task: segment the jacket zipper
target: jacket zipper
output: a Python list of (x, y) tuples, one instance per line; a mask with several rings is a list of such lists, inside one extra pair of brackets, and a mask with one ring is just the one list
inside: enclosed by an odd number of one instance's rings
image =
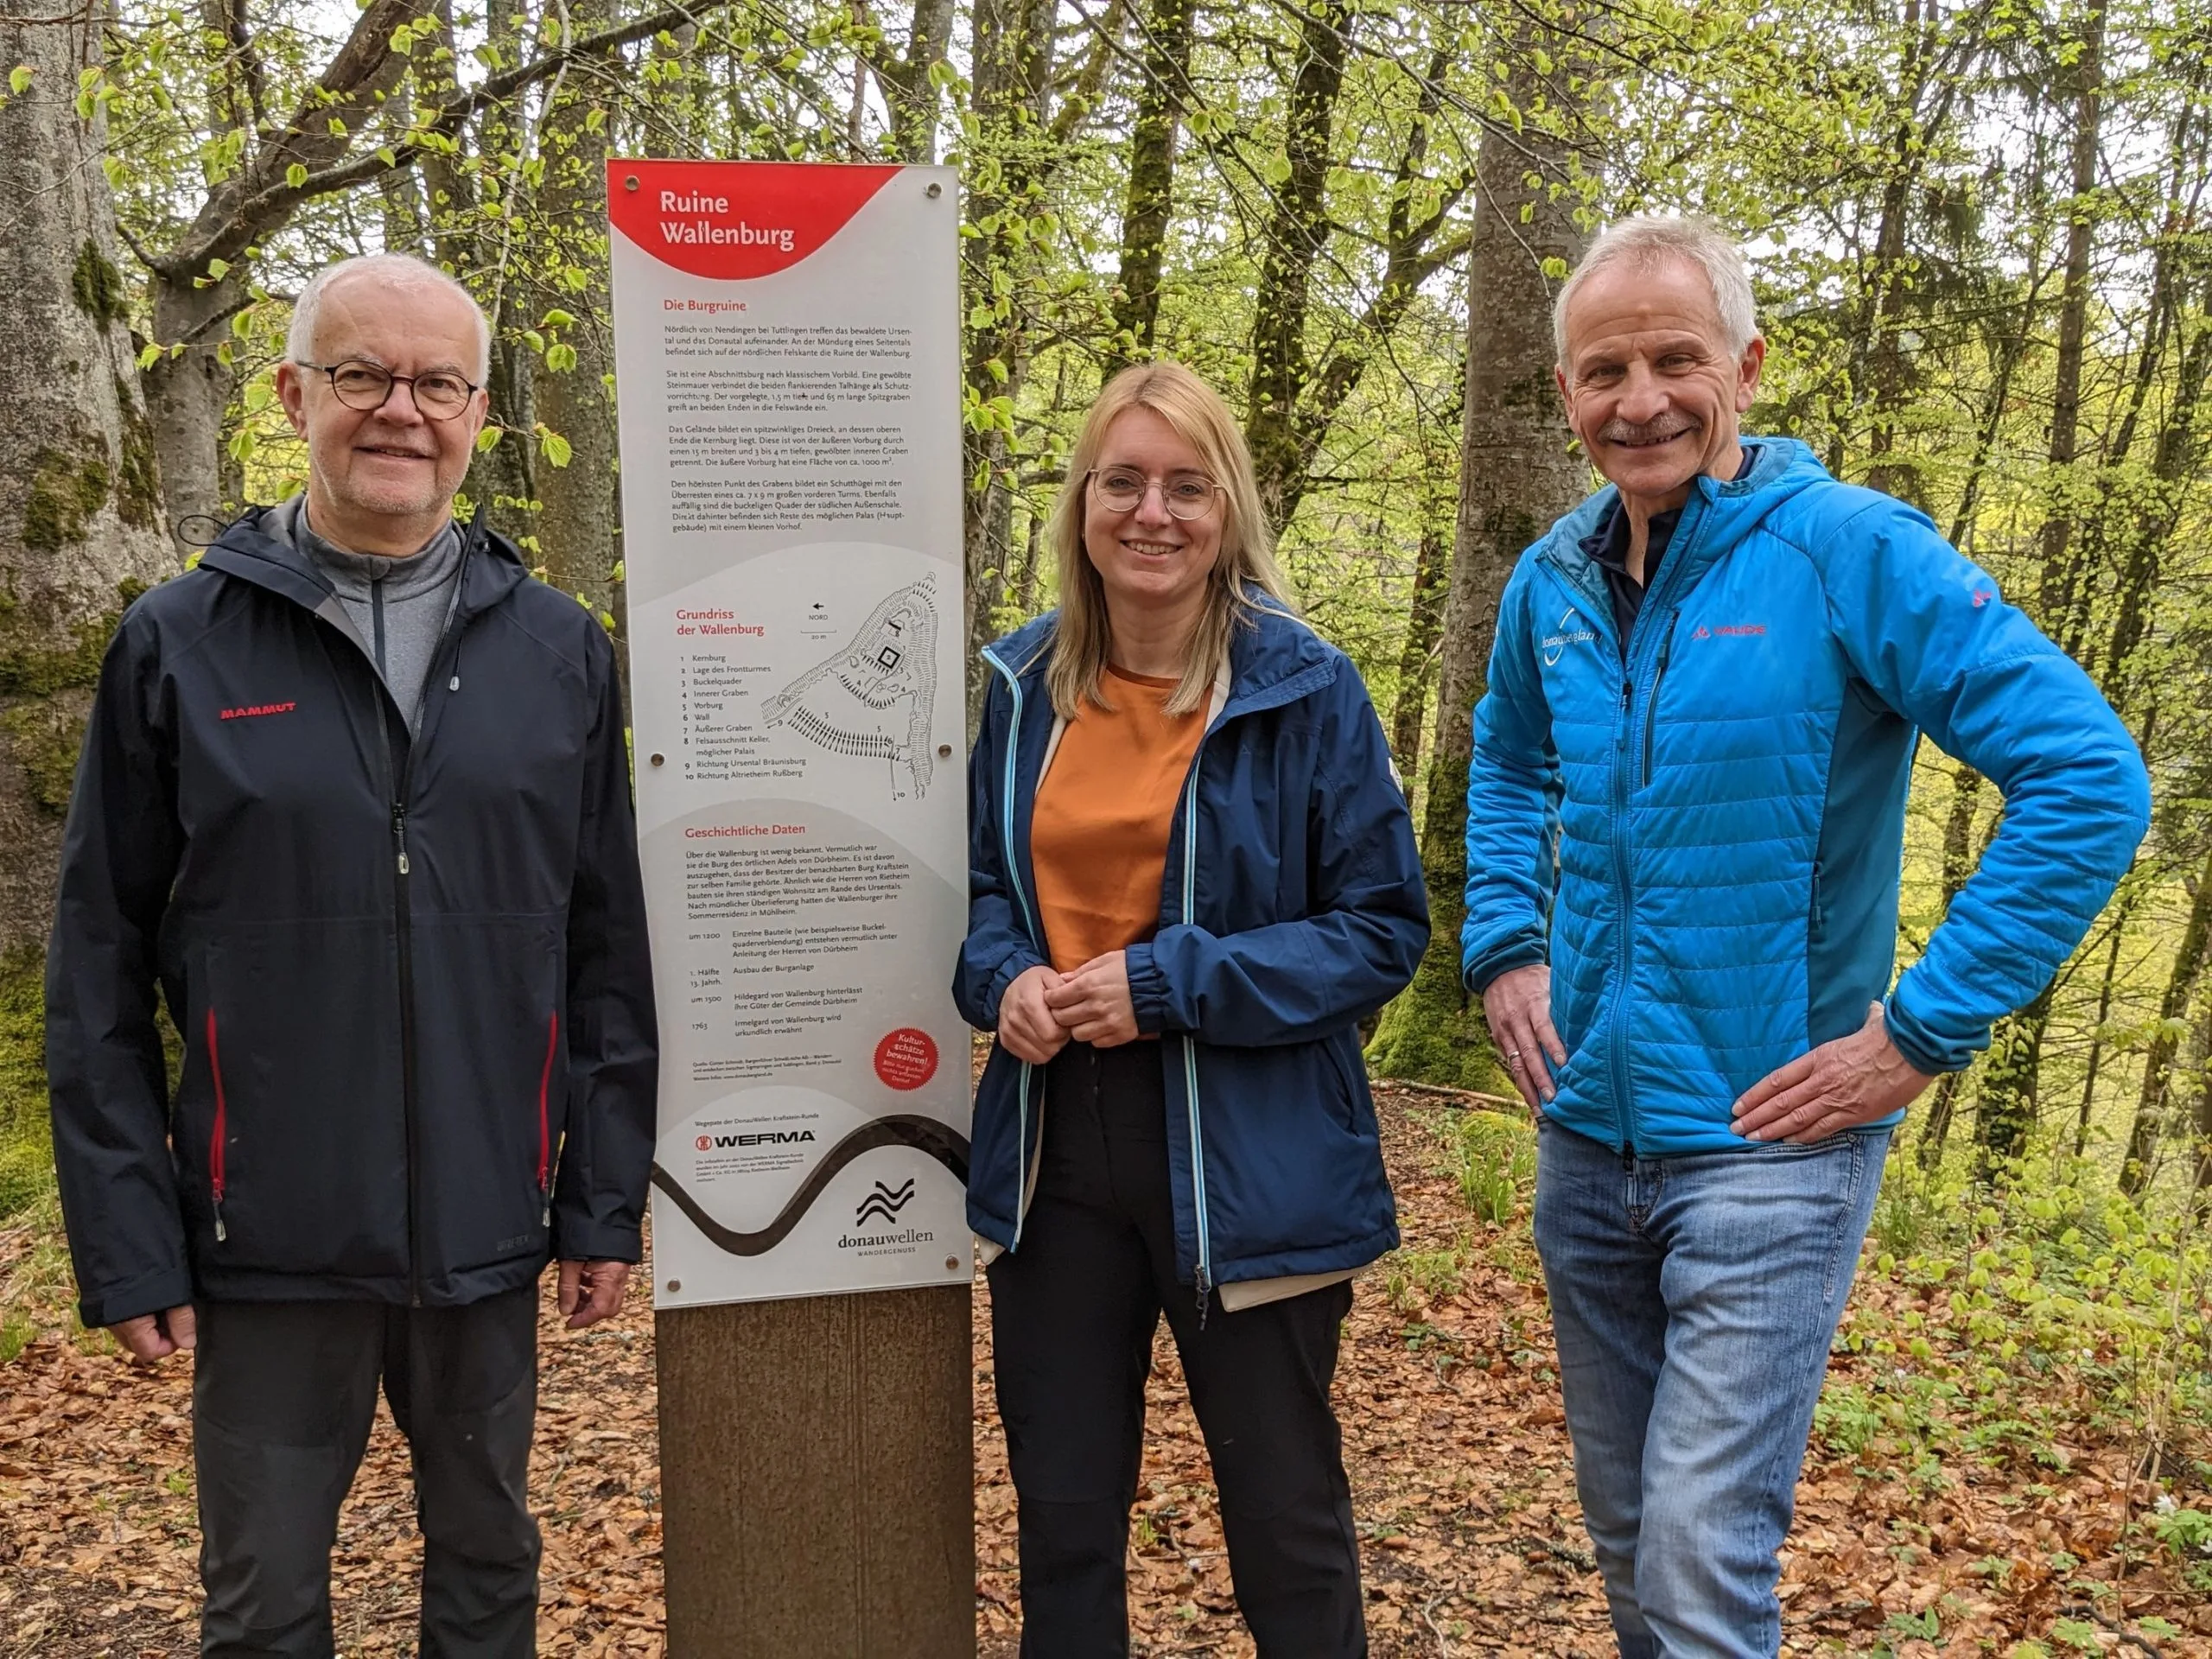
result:
[[(406, 825), (414, 755), (423, 728), (435, 667), (451, 637), (474, 543), (465, 539), (447, 612), (413, 715), (407, 725), (408, 747), (391, 779), (391, 823), (397, 875), (394, 890), (402, 1059), (403, 1112), (407, 1159), (407, 1203), (410, 1305), (422, 1306), (417, 1186), (421, 1160), (418, 1065), (412, 949), (410, 874)], [(379, 671), (378, 711), (379, 734), (388, 770), (391, 766), (389, 715), (391, 695)]]
[(551, 1142), (550, 1132), (550, 1084), (556, 1052), (559, 1017), (557, 1010), (550, 1016), (548, 1042), (538, 1094), (538, 1125), (540, 1133), (537, 1172), (538, 1185), (542, 1203), (541, 1226), (550, 1228), (550, 1205)]
[(214, 1115), (209, 1145), (209, 1182), (213, 1205), (214, 1235), (218, 1243), (226, 1242), (227, 1231), (222, 1212), (226, 1185), (226, 1101), (219, 1060), (216, 1014), (212, 1007), (206, 1014), (205, 1028), (214, 1098)]
[[(1632, 981), (1634, 954), (1634, 906), (1629, 872), (1627, 814), (1632, 779), (1628, 778), (1636, 684), (1631, 647), (1636, 632), (1632, 624), (1629, 637), (1622, 641), (1623, 669), (1621, 726), (1617, 743), (1612, 784), (1613, 808), (1612, 834), (1618, 903), (1620, 910), (1619, 982), (1611, 1032), (1613, 1080), (1619, 1108), (1624, 1167), (1632, 1170), (1636, 1155), (1636, 1118), (1627, 1050), (1628, 1038), (1625, 1014)], [(1659, 579), (1667, 582), (1688, 563), (1708, 516), (1694, 492), (1684, 509), (1686, 518), (1693, 506), (1700, 508), (1689, 524), (1678, 525)], [(1676, 607), (1670, 610), (1659, 666), (1651, 683), (1650, 702), (1656, 704), (1659, 676), (1663, 675), (1666, 650), (1670, 646)]]
[(1679, 617), (1679, 607), (1669, 611), (1655, 672), (1646, 705), (1643, 744), (1641, 783), (1647, 788), (1652, 781), (1657, 707), (1662, 682), (1669, 666), (1672, 643)]
[[(1205, 1324), (1211, 1287), (1209, 1218), (1207, 1210), (1200, 1103), (1194, 1034), (1185, 1033), (1182, 1039), (1190, 1140), (1198, 1257), (1195, 1274), (1198, 1323), (1202, 1331)], [(1194, 925), (1194, 876), (1197, 826), (1197, 789), (1207, 734), (1202, 734), (1194, 752), (1185, 793), (1181, 920), (1185, 926)]]
[[(1033, 945), (1043, 954), (1042, 937), (1021, 880), (1014, 842), (1014, 816), (1020, 733), (1026, 702), (1019, 678), (992, 651), (986, 648), (980, 653), (1007, 682), (1011, 694), (1012, 708), (1002, 779), (1001, 825), (1002, 857)], [(1033, 1063), (1020, 1060), (1017, 1093), (1017, 1185), (1014, 1235), (1009, 1249), (1019, 1250), (1029, 1192), (1027, 1122), (1033, 1070)]]

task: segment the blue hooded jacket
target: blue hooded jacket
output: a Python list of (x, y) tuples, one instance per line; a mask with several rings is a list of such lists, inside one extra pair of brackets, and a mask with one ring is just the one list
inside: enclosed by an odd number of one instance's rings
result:
[[(2149, 780), (2133, 740), (2089, 679), (1918, 512), (1890, 496), (1836, 482), (1800, 442), (1762, 440), (1742, 480), (1698, 479), (1624, 649), (1602, 570), (1580, 549), (1617, 498), (1603, 490), (1523, 553), (1503, 596), (1470, 775), (1463, 976), (1477, 992), (1510, 968), (1550, 961), (1552, 1018), (1569, 1055), (1548, 1114), (1561, 1125), (1618, 1147), (1659, 1156), (1746, 1147), (1729, 1128), (1734, 1100), (1775, 1068), (1864, 1024), (1870, 1003), (1885, 999), (1887, 1032), (1909, 1062), (1930, 1074), (1967, 1067), (1997, 1019), (2037, 996), (2076, 946), (2129, 864), (2149, 822)], [(1919, 958), (1891, 990), (1904, 810), (1918, 731), (2002, 791), (2003, 826)]]
[[(1204, 1300), (1217, 1284), (1359, 1268), (1397, 1244), (1395, 1221), (1356, 1027), (1408, 982), (1428, 938), (1427, 898), (1409, 817), (1367, 690), (1348, 659), (1295, 619), (1268, 608), (1234, 632), (1228, 697), (1202, 738), (1171, 825), (1157, 935), (1126, 950), (1128, 976), (1139, 1029), (1160, 1035), (1179, 1272)], [(1058, 616), (1051, 613), (982, 652), (995, 677), (970, 762), (971, 921), (954, 977), (955, 1001), (971, 1026), (995, 1031), (1001, 998), (1015, 976), (1050, 958), (1035, 907), (1030, 836), (1033, 806), (1055, 714), (1043, 681)], [(1009, 1249), (1020, 1248), (1027, 1174), (1041, 1141), (1045, 1073), (994, 1044), (975, 1103), (967, 1213), (976, 1234)]]

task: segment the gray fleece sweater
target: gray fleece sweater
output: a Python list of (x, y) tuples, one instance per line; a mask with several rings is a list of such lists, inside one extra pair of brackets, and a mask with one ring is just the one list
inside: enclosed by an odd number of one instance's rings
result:
[(461, 542), (458, 527), (450, 518), (421, 550), (404, 557), (356, 554), (340, 548), (315, 533), (308, 524), (304, 493), (274, 506), (261, 522), (264, 531), (305, 553), (332, 587), (367, 653), (410, 727), (419, 707), (433, 658), (447, 620), (460, 568)]

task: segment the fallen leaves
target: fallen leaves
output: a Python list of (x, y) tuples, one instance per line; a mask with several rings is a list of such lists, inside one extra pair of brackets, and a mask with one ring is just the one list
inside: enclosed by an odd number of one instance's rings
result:
[[(1383, 1090), (1382, 1117), (1406, 1239), (1402, 1262), (1358, 1282), (1338, 1381), (1376, 1659), (1516, 1653), (1599, 1656), (1612, 1651), (1611, 1631), (1580, 1519), (1541, 1287), (1523, 1230), (1476, 1222), (1435, 1162), (1434, 1103)], [(1958, 1465), (1932, 1499), (1910, 1469), (1865, 1456), (1810, 1460), (1781, 1584), (1788, 1649), (2005, 1654), (2016, 1642), (2141, 1653), (2148, 1628), (2163, 1656), (2212, 1656), (2212, 1608), (2168, 1563), (2146, 1558), (2125, 1529), (2153, 1496), (2109, 1427), (2084, 1420), (2044, 1453), (2051, 1466)], [(181, 1659), (194, 1650), (198, 1599), (187, 1364), (140, 1370), (50, 1332), (0, 1370), (0, 1654), (52, 1659)], [(607, 1325), (571, 1335), (551, 1315), (549, 1294), (531, 1493), (545, 1535), (540, 1650), (561, 1659), (658, 1659), (663, 1651), (658, 1463), (651, 1313), (637, 1300)], [(1249, 1658), (1201, 1440), (1164, 1335), (1147, 1393), (1149, 1423), (1128, 1560), (1136, 1653)], [(349, 1659), (412, 1654), (419, 1553), (404, 1445), (383, 1413), (341, 1521), (333, 1576), (339, 1649)], [(1014, 1505), (991, 1396), (988, 1295), (979, 1279), (975, 1316), (978, 1644), (982, 1659), (1012, 1659), (1018, 1625)], [(1838, 1383), (1874, 1389), (1881, 1361), (1847, 1354), (1834, 1367)], [(2212, 1496), (2181, 1492), (2183, 1503), (2212, 1510)], [(2085, 1580), (2107, 1587), (2091, 1605), (2079, 1592)], [(1452, 1272), (1421, 1270), (1450, 1252)]]

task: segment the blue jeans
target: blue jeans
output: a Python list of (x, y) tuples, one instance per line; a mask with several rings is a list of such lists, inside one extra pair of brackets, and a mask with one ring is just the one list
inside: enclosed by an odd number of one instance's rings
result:
[(1792, 1520), (1795, 1491), (1830, 1346), (1874, 1205), (1890, 1131), (1857, 1130), (1808, 1147), (1771, 1143), (1731, 1153), (1635, 1160), (1541, 1119), (1535, 1230), (1550, 1299), (1579, 1492), (1624, 1659), (1667, 1656), (1774, 1656), (1781, 1643), (1777, 1554)]

